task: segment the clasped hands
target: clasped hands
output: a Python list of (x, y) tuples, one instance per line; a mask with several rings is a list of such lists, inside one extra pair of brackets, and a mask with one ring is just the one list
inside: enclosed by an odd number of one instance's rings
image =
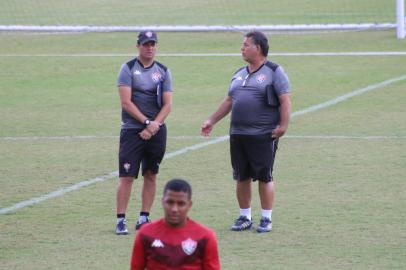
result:
[(155, 121), (151, 121), (150, 124), (139, 133), (140, 137), (145, 140), (148, 140), (153, 136), (159, 131), (161, 125), (159, 122)]

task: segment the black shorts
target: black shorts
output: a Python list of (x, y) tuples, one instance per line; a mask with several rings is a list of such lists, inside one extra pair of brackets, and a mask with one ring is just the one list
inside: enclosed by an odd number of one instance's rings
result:
[(142, 130), (138, 129), (122, 129), (120, 135), (119, 162), (119, 177), (133, 177), (137, 179), (141, 163), (142, 165), (142, 176), (148, 170), (155, 174), (159, 173), (159, 166), (165, 154), (167, 133), (166, 126), (164, 125), (159, 129), (158, 133), (152, 136), (150, 140), (143, 140), (139, 134)]
[(233, 171), (233, 178), (239, 181), (246, 180), (250, 178), (264, 182), (268, 182), (273, 181), (272, 173), (274, 161), (278, 143), (278, 139), (271, 138), (271, 134), (267, 134), (263, 135), (230, 135), (230, 148), (231, 160)]

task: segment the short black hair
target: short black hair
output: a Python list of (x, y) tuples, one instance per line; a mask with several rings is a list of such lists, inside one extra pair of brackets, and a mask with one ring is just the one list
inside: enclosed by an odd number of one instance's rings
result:
[(245, 35), (246, 38), (251, 38), (254, 44), (260, 46), (261, 50), (263, 56), (267, 57), (269, 49), (268, 39), (267, 38), (265, 34), (259, 31), (251, 31), (246, 34)]
[(189, 199), (191, 199), (192, 195), (192, 189), (189, 183), (186, 181), (182, 179), (175, 178), (167, 182), (164, 188), (163, 194), (164, 194), (168, 191), (182, 192), (187, 193)]

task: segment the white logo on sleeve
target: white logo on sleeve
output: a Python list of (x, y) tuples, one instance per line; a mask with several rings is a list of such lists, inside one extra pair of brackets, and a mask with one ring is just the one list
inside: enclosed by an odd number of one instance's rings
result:
[(151, 247), (162, 248), (164, 247), (164, 244), (160, 241), (162, 240), (156, 239), (155, 239), (151, 245)]
[(184, 252), (188, 255), (189, 255), (193, 254), (196, 249), (198, 243), (190, 238), (186, 239), (188, 240), (182, 241), (182, 248)]

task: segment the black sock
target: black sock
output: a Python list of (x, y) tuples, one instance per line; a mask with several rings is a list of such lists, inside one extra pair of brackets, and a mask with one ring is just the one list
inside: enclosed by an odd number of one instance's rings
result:
[(140, 212), (140, 216), (147, 216), (148, 217), (149, 216), (149, 212)]
[(117, 214), (117, 218), (125, 218), (125, 213), (123, 214)]

